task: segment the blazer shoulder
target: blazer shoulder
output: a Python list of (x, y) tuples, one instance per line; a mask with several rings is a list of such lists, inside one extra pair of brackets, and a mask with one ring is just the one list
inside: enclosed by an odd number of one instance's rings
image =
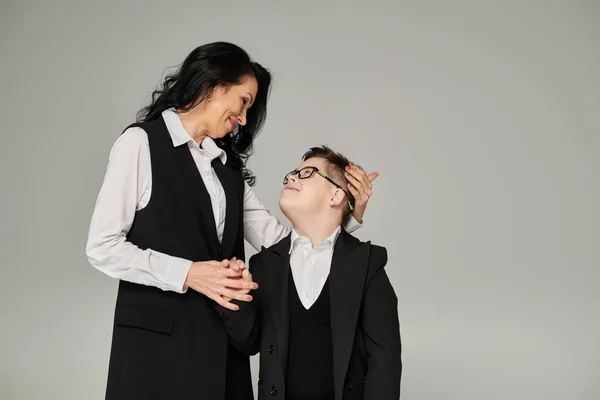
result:
[(275, 244), (274, 244), (267, 248), (262, 245), (260, 251), (251, 256), (248, 262), (248, 266), (251, 270), (254, 269), (261, 269), (266, 267), (265, 260), (269, 260), (269, 254), (274, 253), (278, 253), (278, 254), (282, 251), (283, 247), (281, 242), (285, 240), (284, 238), (283, 240)]
[(374, 244), (370, 244), (371, 248), (371, 254), (372, 254), (371, 258), (373, 259), (379, 260), (385, 264), (387, 261), (388, 256), (387, 254), (387, 250), (385, 247)]
[(369, 269), (372, 274), (382, 269), (387, 265), (388, 257), (387, 250), (385, 247), (373, 244), (370, 244), (370, 251), (371, 253), (370, 258)]

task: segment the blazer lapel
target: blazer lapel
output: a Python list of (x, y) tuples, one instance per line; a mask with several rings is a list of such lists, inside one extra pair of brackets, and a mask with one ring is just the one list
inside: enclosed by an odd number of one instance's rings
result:
[(278, 348), (277, 351), (279, 355), (283, 372), (287, 371), (287, 363), (289, 336), (289, 299), (288, 295), (289, 291), (290, 258), (289, 254), (290, 244), (290, 237), (289, 235), (276, 245), (265, 251), (264, 256), (264, 261), (266, 274), (269, 278), (266, 287), (264, 288), (269, 299), (266, 303), (270, 310), (273, 319)]
[(197, 167), (188, 148), (187, 143), (174, 148), (174, 157), (184, 176), (193, 195), (193, 202), (202, 220), (201, 227), (205, 233), (211, 249), (216, 257), (219, 253), (219, 246), (211, 200)]
[(334, 386), (337, 394), (336, 398), (341, 399), (343, 392), (343, 386), (354, 342), (356, 328), (361, 305), (370, 253), (370, 242), (362, 243), (342, 229), (335, 246), (332, 261), (329, 280), (330, 288), (330, 305), (331, 327), (333, 342), (334, 376)]
[(232, 254), (233, 250), (240, 225), (240, 195), (238, 192), (238, 185), (236, 185), (236, 171), (226, 165), (223, 165), (219, 158), (212, 161), (212, 165), (224, 189), (226, 200), (226, 210), (225, 223), (222, 244), (222, 256), (229, 259)]

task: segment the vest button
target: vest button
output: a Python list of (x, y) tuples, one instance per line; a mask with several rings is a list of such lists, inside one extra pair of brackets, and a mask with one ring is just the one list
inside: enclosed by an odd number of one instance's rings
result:
[(272, 345), (270, 345), (267, 350), (271, 355), (275, 350), (275, 347)]
[(270, 393), (272, 396), (276, 396), (278, 392), (276, 387), (272, 387), (270, 391)]

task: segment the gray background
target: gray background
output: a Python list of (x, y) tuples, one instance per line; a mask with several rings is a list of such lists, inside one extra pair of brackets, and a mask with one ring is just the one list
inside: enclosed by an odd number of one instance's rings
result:
[(234, 41), (275, 74), (268, 121), (249, 164), (258, 177), (257, 193), (276, 215), (281, 176), (297, 164), (308, 146), (325, 143), (345, 153), (368, 170), (380, 172), (360, 236), (389, 248), (388, 273), (398, 294), (404, 349), (403, 399), (600, 399), (599, 367), (600, 187), (600, 1), (376, 1), (364, 2), (172, 1), (116, 2), (16, 1), (0, 2), (0, 117), (3, 143), (0, 149), (1, 208), (0, 295), (0, 399), (103, 399), (117, 283), (88, 265), (84, 252), (87, 229), (112, 144), (159, 81), (164, 68), (177, 65), (197, 45), (218, 40)]

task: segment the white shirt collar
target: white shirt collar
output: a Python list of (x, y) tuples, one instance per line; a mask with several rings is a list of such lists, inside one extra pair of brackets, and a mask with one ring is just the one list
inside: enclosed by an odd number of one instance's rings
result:
[[(173, 108), (162, 111), (162, 115), (172, 140), (174, 147), (177, 147), (189, 142), (195, 143), (189, 134), (185, 129), (181, 120)], [(211, 160), (219, 158), (224, 165), (228, 159), (225, 151), (217, 146), (213, 139), (209, 137), (205, 137), (201, 143), (201, 147), (207, 154)]]
[[(295, 244), (304, 241), (310, 244), (310, 240), (305, 236), (301, 236), (292, 228), (291, 238), (291, 242), (290, 246), (289, 253), (291, 253), (293, 249)], [(341, 232), (341, 226), (338, 227), (329, 238), (324, 241), (316, 246), (317, 247), (325, 245), (333, 247), (335, 244)]]

